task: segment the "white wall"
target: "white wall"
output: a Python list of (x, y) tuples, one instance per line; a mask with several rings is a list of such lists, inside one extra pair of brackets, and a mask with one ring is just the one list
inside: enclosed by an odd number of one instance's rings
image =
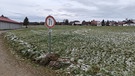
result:
[(4, 22), (0, 22), (0, 29), (17, 29), (22, 27), (22, 25), (20, 24), (8, 23)]

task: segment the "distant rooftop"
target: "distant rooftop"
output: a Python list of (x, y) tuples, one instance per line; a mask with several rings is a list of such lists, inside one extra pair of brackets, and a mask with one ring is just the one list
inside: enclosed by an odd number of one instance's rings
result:
[(3, 15), (1, 15), (0, 18), (0, 22), (6, 22), (10, 23), (21, 24), (19, 22), (12, 20), (7, 17), (6, 17)]

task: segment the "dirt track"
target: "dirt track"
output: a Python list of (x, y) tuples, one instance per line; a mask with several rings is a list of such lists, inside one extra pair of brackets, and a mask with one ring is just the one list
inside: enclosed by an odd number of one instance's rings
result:
[[(12, 53), (11, 55), (11, 52), (2, 44), (4, 43), (1, 38), (2, 37), (0, 37), (0, 76), (52, 76), (56, 75), (54, 73), (53, 75), (51, 71), (47, 71), (42, 67), (38, 67), (34, 66), (29, 63), (25, 62), (27, 61), (23, 61), (16, 59), (15, 55), (14, 57)], [(1, 36), (2, 30), (1, 32), (0, 30), (0, 36)]]

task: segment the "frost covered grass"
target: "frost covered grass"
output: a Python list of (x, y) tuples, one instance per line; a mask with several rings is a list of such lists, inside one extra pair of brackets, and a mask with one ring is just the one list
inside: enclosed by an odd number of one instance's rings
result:
[[(59, 54), (63, 57), (70, 58), (71, 62), (75, 62), (66, 68), (61, 68), (60, 71), (63, 71), (70, 74), (78, 76), (91, 76), (95, 75), (102, 76), (131, 76), (135, 75), (135, 27), (100, 27), (80, 26), (56, 26), (53, 28), (52, 35), (52, 51)], [(6, 33), (5, 38), (9, 41), (13, 48), (23, 55), (26, 56), (31, 59), (35, 59), (42, 56), (43, 55), (48, 52), (48, 46), (47, 48), (48, 42), (48, 31), (46, 27), (41, 26), (39, 27), (32, 27), (27, 29), (17, 30), (13, 30)]]

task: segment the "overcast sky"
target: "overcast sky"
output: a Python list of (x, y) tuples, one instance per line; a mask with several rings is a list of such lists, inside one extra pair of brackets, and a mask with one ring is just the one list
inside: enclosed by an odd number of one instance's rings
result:
[(0, 0), (0, 15), (2, 15), (2, 14), (8, 17), (17, 21), (23, 21), (26, 16), (29, 18), (29, 21), (44, 21), (45, 17), (49, 15), (50, 15), (54, 16), (57, 21), (62, 21), (63, 19), (76, 20), (86, 20), (86, 21), (95, 19), (96, 20), (103, 20), (101, 19), (110, 20), (123, 20), (126, 18), (135, 18), (135, 0)]

